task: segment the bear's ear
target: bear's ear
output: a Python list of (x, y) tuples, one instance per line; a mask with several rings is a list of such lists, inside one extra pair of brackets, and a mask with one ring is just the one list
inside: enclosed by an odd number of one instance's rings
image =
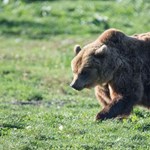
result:
[(95, 51), (95, 56), (97, 57), (104, 56), (107, 52), (108, 54), (108, 49), (106, 45), (103, 45)]
[(81, 50), (81, 49), (80, 45), (75, 45), (74, 48), (74, 52), (76, 56)]

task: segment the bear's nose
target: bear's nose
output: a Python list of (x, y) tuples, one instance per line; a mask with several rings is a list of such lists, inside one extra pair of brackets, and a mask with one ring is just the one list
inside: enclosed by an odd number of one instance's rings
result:
[(71, 83), (70, 86), (71, 87), (76, 90), (79, 91), (83, 89), (79, 86), (79, 85), (75, 83)]
[(70, 88), (71, 87), (76, 90), (78, 90), (78, 89), (77, 85), (73, 82), (70, 84)]
[(75, 84), (73, 83), (71, 83), (70, 86), (71, 87), (75, 89)]

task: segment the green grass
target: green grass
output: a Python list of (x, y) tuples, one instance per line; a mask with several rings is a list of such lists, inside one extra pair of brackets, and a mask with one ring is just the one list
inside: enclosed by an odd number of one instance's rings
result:
[(129, 118), (122, 121), (114, 120), (109, 120), (101, 122), (94, 122), (94, 116), (100, 111), (100, 107), (94, 95), (94, 90), (85, 90), (81, 92), (77, 92), (71, 89), (69, 85), (72, 79), (72, 74), (70, 66), (70, 62), (74, 55), (73, 48), (75, 44), (81, 44), (82, 46), (93, 40), (102, 32), (106, 29), (113, 27), (122, 30), (128, 34), (147, 32), (150, 30), (149, 21), (150, 23), (150, 5), (148, 0), (142, 0), (136, 1), (132, 0), (122, 1), (68, 1), (64, 0), (54, 1), (37, 1), (30, 3), (22, 0), (18, 1), (13, 0), (7, 5), (0, 3), (0, 94), (0, 150), (27, 150), (31, 149), (40, 150), (54, 149), (67, 150), (71, 149), (76, 150), (96, 150), (125, 149), (146, 150), (150, 149), (150, 114), (148, 110), (141, 108), (135, 108), (132, 114)]

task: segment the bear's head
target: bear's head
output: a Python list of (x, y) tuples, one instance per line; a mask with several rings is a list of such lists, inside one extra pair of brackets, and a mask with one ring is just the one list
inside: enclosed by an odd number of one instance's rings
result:
[(71, 63), (71, 66), (73, 74), (73, 80), (71, 84), (69, 85), (73, 88), (77, 90), (81, 90), (85, 88), (89, 88), (94, 87), (97, 85), (102, 85), (108, 83), (113, 77), (113, 75), (116, 70), (119, 66), (119, 59), (116, 48), (111, 47), (110, 45), (101, 40), (102, 37), (100, 36), (97, 40), (92, 43), (89, 44), (82, 48), (78, 45), (74, 47), (75, 56)]

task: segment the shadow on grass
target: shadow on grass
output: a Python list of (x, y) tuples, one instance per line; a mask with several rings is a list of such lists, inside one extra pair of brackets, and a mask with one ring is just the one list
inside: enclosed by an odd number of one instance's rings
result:
[(5, 123), (1, 125), (0, 124), (0, 128), (5, 128), (12, 129), (16, 128), (17, 129), (24, 129), (24, 125), (22, 124), (15, 123), (17, 124), (11, 123), (13, 124), (9, 123)]
[(20, 26), (25, 27), (38, 27), (36, 28), (43, 27), (47, 26), (41, 23), (37, 23), (29, 21), (16, 21), (4, 19), (0, 20), (1, 27), (2, 26), (9, 27), (13, 27), (11, 28)]
[[(89, 33), (97, 34), (99, 32), (99, 28), (103, 29), (104, 30), (109, 28), (109, 25), (107, 21), (102, 18), (101, 20), (98, 18), (94, 18), (89, 22), (86, 23), (87, 25), (85, 30), (83, 25), (82, 30), (83, 28), (82, 33), (80, 33), (80, 31), (73, 28), (76, 28), (76, 25), (72, 26), (65, 26), (68, 24), (66, 23), (63, 25), (59, 22), (52, 20), (54, 21), (50, 21), (43, 23), (35, 22), (34, 20), (30, 21), (26, 20), (27, 21), (10, 20), (3, 18), (4, 19), (0, 19), (0, 34), (7, 37), (22, 36), (26, 37), (30, 39), (49, 39), (49, 37), (54, 37), (52, 36), (57, 35), (68, 34), (66, 35), (74, 34), (83, 34), (88, 32)], [(90, 28), (90, 26), (93, 26), (94, 24), (94, 28)]]
[[(32, 105), (37, 106), (42, 105), (42, 102), (41, 101), (37, 101), (34, 100), (30, 101), (15, 101), (11, 103), (14, 105)], [(50, 105), (50, 104), (49, 103), (49, 105)]]
[(150, 123), (146, 123), (141, 126), (137, 128), (139, 129), (137, 130), (144, 132), (150, 131)]
[[(54, 28), (56, 25), (56, 24), (52, 22), (49, 24), (40, 23), (36, 22), (28, 21), (18, 21), (3, 19), (1, 19), (0, 22), (1, 27), (0, 28), (0, 34), (7, 37), (15, 36), (19, 36), (22, 35), (28, 37), (26, 38), (35, 39), (41, 39), (46, 38), (51, 36), (49, 35), (54, 35), (61, 34), (64, 32), (54, 29)], [(53, 27), (53, 30), (50, 29), (52, 29)]]
[(27, 3), (39, 2), (52, 1), (60, 1), (58, 0), (22, 0)]
[(12, 20), (2, 19), (1, 21), (0, 19), (1, 30), (1, 34), (5, 36), (12, 36), (25, 35), (30, 38), (42, 38), (44, 33), (43, 34), (40, 30), (40, 34), (35, 37), (35, 33), (31, 32), (30, 30), (34, 29), (36, 33), (37, 31), (38, 33), (41, 28), (48, 28), (48, 25), (47, 25), (40, 23), (28, 21), (16, 21)]
[(17, 124), (11, 123), (2, 123), (4, 124), (0, 124), (0, 136), (4, 136), (9, 134), (10, 133), (9, 130), (12, 129), (23, 129), (26, 127), (24, 125), (19, 123), (20, 124), (16, 123)]
[(44, 140), (42, 141), (51, 140), (57, 140), (57, 138), (55, 136), (51, 135), (52, 136), (43, 135), (39, 135), (34, 138), (41, 141)]

